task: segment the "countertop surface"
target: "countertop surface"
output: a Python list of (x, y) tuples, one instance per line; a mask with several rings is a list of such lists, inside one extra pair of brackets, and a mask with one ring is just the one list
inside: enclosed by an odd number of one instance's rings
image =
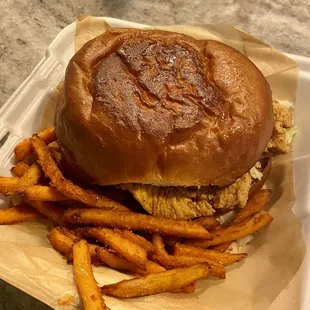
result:
[[(55, 36), (67, 25), (75, 20), (76, 15), (87, 14), (102, 16), (107, 16), (154, 25), (184, 24), (223, 23), (233, 24), (270, 44), (281, 51), (310, 57), (310, 29), (309, 25), (310, 11), (310, 0), (231, 0), (220, 1), (212, 0), (208, 1), (202, 0), (156, 0), (152, 1), (142, 0), (97, 0), (93, 1), (73, 0), (25, 0), (19, 1), (1, 0), (0, 7), (0, 104), (1, 107), (19, 85), (29, 74), (44, 54), (47, 47)], [(41, 310), (50, 308), (0, 280), (0, 309), (37, 309)]]

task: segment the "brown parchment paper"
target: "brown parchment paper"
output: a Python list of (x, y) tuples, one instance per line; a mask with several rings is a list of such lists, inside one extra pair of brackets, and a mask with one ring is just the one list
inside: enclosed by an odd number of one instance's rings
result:
[[(129, 300), (121, 300), (105, 297), (108, 306), (112, 309), (137, 309), (141, 310), (150, 309), (219, 309), (223, 310), (240, 309), (263, 309), (277, 310), (279, 309), (300, 309), (301, 266), (305, 253), (305, 246), (301, 231), (301, 225), (291, 210), (295, 200), (293, 182), (293, 164), (291, 155), (276, 157), (268, 183), (268, 187), (273, 189), (273, 195), (269, 207), (274, 219), (271, 225), (258, 234), (246, 248), (249, 256), (244, 262), (228, 269), (226, 280), (207, 279), (200, 282), (194, 294), (163, 294)], [(71, 268), (50, 246), (46, 237), (47, 229), (44, 223), (27, 223), (8, 227), (0, 226), (0, 274), (3, 279), (22, 289), (56, 309), (75, 309), (80, 306)], [(298, 73), (298, 68), (295, 62), (261, 41), (230, 25), (180, 25), (178, 26), (159, 26), (153, 28), (184, 33), (199, 39), (215, 39), (232, 46), (249, 57), (259, 68), (268, 79), (275, 99), (295, 101)], [(102, 17), (80, 16), (77, 21), (75, 44), (76, 51), (87, 41), (106, 31), (110, 27)], [(104, 267), (94, 268), (97, 281), (101, 285), (117, 282), (130, 276)], [(58, 306), (57, 300), (66, 294), (74, 295), (74, 304), (70, 306)], [(43, 115), (42, 125), (50, 123), (53, 118), (52, 102)]]

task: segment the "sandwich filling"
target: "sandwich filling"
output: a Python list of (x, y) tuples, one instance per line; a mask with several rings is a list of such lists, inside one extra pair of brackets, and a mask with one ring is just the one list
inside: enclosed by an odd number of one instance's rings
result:
[(276, 155), (289, 153), (291, 147), (291, 143), (296, 132), (296, 128), (293, 123), (291, 107), (275, 100), (273, 104), (274, 111), (275, 125), (272, 136), (262, 157), (262, 159), (255, 164), (250, 171), (239, 178), (229, 186), (222, 188), (216, 186), (188, 187), (162, 187), (150, 185), (133, 183), (120, 185), (122, 189), (130, 191), (134, 197), (142, 206), (149, 213), (157, 216), (182, 220), (211, 215), (220, 209), (232, 209), (236, 207), (243, 208), (247, 202), (251, 186), (263, 177), (262, 173), (264, 164), (264, 158)]

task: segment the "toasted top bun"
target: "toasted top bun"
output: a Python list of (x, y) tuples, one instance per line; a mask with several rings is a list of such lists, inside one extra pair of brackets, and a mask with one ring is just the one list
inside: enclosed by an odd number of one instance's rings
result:
[(162, 186), (176, 186), (227, 185), (246, 172), (257, 162), (267, 145), (272, 133), (274, 122), (270, 87), (262, 74), (250, 60), (235, 49), (216, 41), (199, 41), (185, 35), (164, 31), (129, 29), (112, 29), (85, 44), (72, 58), (67, 68), (64, 86), (64, 94), (56, 109), (55, 124), (56, 133), (65, 158), (71, 166), (80, 170), (96, 184), (109, 185), (124, 183), (141, 183)]

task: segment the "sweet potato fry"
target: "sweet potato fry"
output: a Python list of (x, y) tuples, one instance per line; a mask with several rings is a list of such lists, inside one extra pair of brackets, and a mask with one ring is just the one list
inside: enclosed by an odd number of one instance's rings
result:
[(240, 210), (236, 215), (232, 222), (234, 224), (239, 223), (245, 220), (249, 217), (258, 212), (264, 209), (264, 208), (269, 201), (271, 197), (272, 191), (267, 189), (266, 190), (262, 190), (255, 193), (249, 200), (244, 208), (240, 209)]
[(171, 269), (181, 267), (191, 266), (202, 263), (207, 263), (210, 268), (210, 273), (211, 275), (219, 278), (224, 279), (226, 274), (224, 266), (220, 263), (217, 262), (212, 259), (203, 257), (174, 256), (170, 255), (165, 251), (163, 240), (161, 236), (157, 235), (153, 235), (152, 241), (155, 248), (155, 254), (153, 255), (153, 259), (159, 262), (163, 266), (167, 269)]
[(268, 224), (272, 221), (272, 216), (267, 212), (262, 210), (255, 214), (250, 218), (240, 223), (234, 224), (227, 228), (215, 230), (215, 231), (211, 233), (213, 240), (189, 240), (185, 242), (186, 244), (198, 247), (207, 248), (216, 245), (236, 240), (243, 237), (254, 233), (262, 228)]
[[(264, 174), (262, 181), (256, 182), (251, 188), (247, 205), (237, 213), (233, 209), (229, 221), (218, 220), (218, 215), (227, 212), (223, 208), (214, 215), (183, 221), (157, 217), (126, 207), (129, 198), (125, 195), (120, 199), (108, 190), (93, 188), (89, 190), (81, 187), (65, 177), (68, 168), (62, 160), (62, 154), (53, 127), (22, 141), (16, 146), (14, 152), (18, 161), (11, 171), (16, 177), (0, 177), (0, 193), (7, 195), (21, 194), (22, 202), (17, 206), (0, 211), (0, 224), (10, 224), (28, 221), (35, 221), (45, 217), (49, 219), (57, 226), (50, 231), (49, 239), (54, 249), (64, 256), (68, 263), (72, 263), (76, 282), (86, 310), (108, 309), (101, 294), (115, 297), (128, 298), (144, 296), (165, 292), (178, 293), (190, 293), (195, 291), (196, 281), (209, 275), (222, 279), (226, 277), (225, 267), (238, 262), (247, 257), (246, 253), (235, 254), (225, 253), (231, 242), (256, 232), (272, 221), (272, 216), (263, 209), (270, 199), (271, 190), (259, 190), (265, 181), (271, 166), (263, 158)], [(106, 265), (114, 269), (131, 272), (139, 275), (139, 277), (99, 288), (94, 277), (91, 265)], [(14, 205), (15, 196), (10, 199)], [(96, 240), (92, 245), (86, 239), (91, 241)], [(28, 160), (34, 164), (27, 165)], [(33, 162), (37, 157), (37, 162)]]
[(167, 270), (164, 267), (150, 260), (148, 260), (146, 266), (146, 272), (149, 274), (161, 272)]
[(173, 254), (177, 256), (183, 256), (196, 257), (210, 259), (220, 263), (225, 266), (238, 262), (247, 257), (247, 254), (245, 253), (236, 254), (224, 253), (213, 250), (205, 250), (203, 249), (190, 246), (181, 244), (176, 244), (174, 248), (174, 250)]
[(105, 304), (101, 293), (93, 274), (91, 264), (91, 260), (89, 251), (89, 247), (86, 241), (82, 239), (83, 240), (78, 241), (73, 244), (73, 267), (76, 283), (82, 299), (85, 310), (97, 310), (108, 309)]
[(59, 206), (56, 204), (51, 202), (27, 200), (25, 200), (25, 202), (52, 221), (55, 224), (59, 226), (64, 226), (64, 222), (62, 219), (62, 215), (64, 210)]
[(42, 171), (40, 167), (37, 163), (33, 163), (27, 170), (23, 168), (26, 168), (25, 166), (22, 168), (20, 167), (17, 168), (21, 171), (17, 171), (21, 176), (20, 178), (16, 177), (0, 177), (0, 192), (4, 194), (5, 195), (11, 195), (23, 193), (25, 189), (29, 186), (36, 184), (38, 182), (42, 175)]
[(194, 238), (207, 239), (211, 238), (211, 234), (201, 226), (189, 221), (179, 221), (170, 219), (155, 217), (148, 215), (131, 212), (126, 212), (93, 208), (73, 208), (66, 211), (63, 217), (65, 222), (77, 224), (102, 226), (114, 228), (120, 228), (141, 231), (153, 232), (168, 235), (178, 236), (186, 238)]
[(105, 295), (123, 298), (129, 298), (138, 297), (156, 294), (164, 292), (170, 292), (175, 291), (196, 281), (207, 276), (209, 272), (209, 268), (207, 264), (199, 264), (191, 267), (181, 268), (165, 271), (158, 273), (152, 274), (142, 277), (135, 278), (130, 280), (124, 280), (118, 283), (101, 287), (101, 292)]
[(49, 235), (49, 239), (51, 244), (56, 251), (65, 256), (69, 254), (72, 250), (73, 244), (74, 243), (73, 239), (69, 237), (64, 234), (64, 228), (56, 227), (57, 228), (52, 228), (52, 229)]
[(23, 190), (23, 188), (19, 187), (20, 178), (16, 177), (0, 177), (0, 193), (4, 194), (5, 195), (12, 195), (21, 193)]
[(147, 261), (146, 266), (146, 270), (142, 270), (142, 269), (138, 267), (132, 262), (131, 262), (125, 258), (120, 256), (119, 255), (108, 250), (102, 247), (97, 247), (96, 251), (98, 256), (105, 264), (111, 268), (119, 270), (132, 272), (138, 274), (143, 275), (160, 272), (165, 271), (165, 268), (149, 260)]
[[(245, 220), (249, 217), (258, 212), (264, 209), (265, 205), (269, 202), (271, 195), (271, 190), (262, 190), (253, 194), (253, 196), (249, 198), (249, 199), (245, 207), (239, 211), (233, 219), (231, 224), (234, 224), (239, 223)], [(213, 249), (222, 252), (226, 252), (232, 242), (228, 242), (226, 243), (220, 244), (213, 247)]]
[[(97, 247), (96, 251), (98, 256), (105, 264), (111, 268), (119, 270), (127, 271), (135, 273), (140, 275), (144, 275), (156, 273), (161, 272), (166, 270), (165, 268), (159, 265), (152, 261), (148, 260), (146, 266), (146, 270), (141, 269), (131, 262), (124, 258), (101, 247)], [(176, 293), (190, 293), (195, 291), (195, 282), (188, 285), (172, 292)]]
[(90, 190), (85, 190), (71, 182), (71, 181), (65, 178), (55, 162), (48, 147), (40, 137), (35, 134), (31, 139), (34, 148), (37, 154), (38, 158), (46, 177), (48, 177), (51, 181), (51, 185), (57, 189), (60, 192), (71, 199), (79, 201), (85, 204), (93, 207), (102, 208), (113, 209), (117, 210), (128, 211), (129, 209), (122, 205), (104, 196), (98, 194)]
[[(75, 232), (64, 227), (58, 227), (58, 228), (64, 235), (68, 237), (74, 241), (76, 239), (83, 239), (81, 238), (80, 238), (78, 234), (75, 233)], [(90, 247), (90, 244), (89, 245)]]
[(111, 229), (105, 228), (91, 228), (86, 230), (86, 235), (95, 239), (101, 242), (109, 247), (114, 250), (118, 254), (132, 262), (140, 268), (146, 271), (147, 255), (146, 250), (141, 247), (137, 244), (133, 242), (126, 238), (120, 233)]
[[(79, 238), (80, 239), (84, 238), (85, 236), (84, 230), (86, 229), (83, 228), (74, 228), (73, 230), (69, 229), (65, 229), (67, 230), (63, 232), (69, 237), (73, 239)], [(89, 245), (90, 247), (90, 244)]]
[(212, 260), (204, 258), (197, 257), (181, 256), (171, 256), (173, 255), (163, 256), (159, 255), (155, 254), (154, 256), (153, 254), (153, 259), (158, 262), (167, 269), (172, 269), (182, 267), (192, 266), (197, 264), (204, 263), (208, 265), (210, 269), (210, 275), (211, 275), (220, 279), (224, 279), (226, 278), (226, 274), (225, 267), (221, 264)]
[(218, 227), (220, 226), (220, 222), (218, 221), (216, 216), (207, 216), (205, 217), (201, 217), (194, 220), (193, 221), (198, 224), (202, 226), (207, 229), (213, 230)]
[(22, 161), (20, 161), (16, 163), (14, 167), (12, 167), (11, 172), (17, 176), (17, 177), (21, 177), (29, 168), (30, 166), (26, 163)]
[(69, 198), (64, 195), (56, 190), (56, 189), (50, 186), (37, 185), (33, 185), (26, 188), (25, 187), (24, 193), (24, 197), (27, 199), (31, 200), (48, 201), (60, 201), (69, 200)]
[(102, 260), (104, 264), (113, 269), (132, 272), (138, 274), (144, 275), (148, 273), (144, 270), (140, 269), (137, 265), (123, 257), (119, 256), (119, 255), (108, 250), (102, 247), (98, 247), (96, 250), (98, 257)]
[(159, 235), (155, 234), (153, 235), (152, 236), (152, 241), (155, 251), (156, 254), (164, 255), (168, 255), (168, 254), (165, 249), (165, 245), (163, 239), (163, 237)]
[(20, 180), (19, 185), (19, 186), (23, 187), (24, 186), (30, 186), (35, 184), (38, 183), (42, 175), (42, 170), (40, 166), (36, 163), (33, 163), (29, 168), (27, 171), (25, 171)]
[[(52, 228), (51, 232), (49, 236), (49, 239), (54, 249), (56, 250), (67, 258), (67, 262), (70, 263), (73, 261), (72, 252), (72, 248), (74, 241), (75, 240), (79, 240), (78, 236), (77, 236), (71, 231), (63, 227), (55, 227), (57, 228)], [(100, 261), (101, 261), (97, 256), (96, 250), (97, 246), (92, 244), (89, 244), (89, 249), (91, 257), (92, 263), (92, 264), (97, 265), (95, 266), (100, 265)]]
[[(33, 147), (31, 142), (31, 138), (26, 138), (26, 139), (17, 144), (17, 145), (14, 150), (15, 156), (17, 161), (21, 161), (22, 160), (33, 152)], [(56, 140), (57, 138), (55, 133), (54, 128), (49, 128), (47, 129), (42, 131), (38, 133), (38, 135), (44, 142), (48, 144)]]
[(5, 225), (18, 223), (25, 222), (31, 222), (39, 220), (45, 217), (41, 215), (41, 214), (34, 209), (27, 205), (23, 203), (20, 203), (19, 205), (5, 209), (0, 209), (0, 225)]
[(120, 233), (126, 238), (136, 243), (147, 251), (147, 253), (151, 253), (154, 251), (154, 247), (153, 244), (141, 236), (134, 233), (128, 230), (119, 230)]

